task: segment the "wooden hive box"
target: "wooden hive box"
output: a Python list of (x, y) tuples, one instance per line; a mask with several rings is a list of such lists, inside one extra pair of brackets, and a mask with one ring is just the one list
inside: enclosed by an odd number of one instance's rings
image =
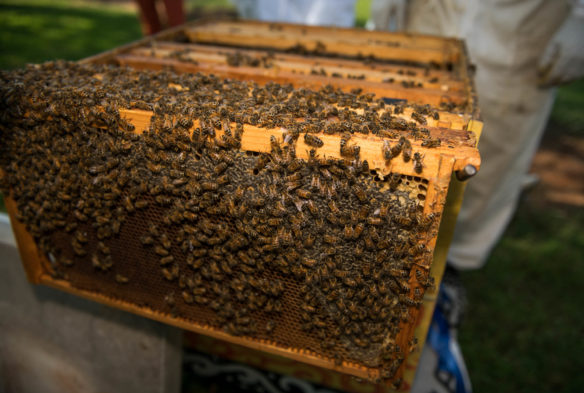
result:
[[(438, 285), (463, 186), (451, 177), (481, 167), (476, 142), (481, 129), (464, 45), (456, 40), (355, 30), (251, 22), (219, 21), (186, 25), (73, 64), (53, 63), (2, 76), (2, 165), (6, 204), (29, 279), (201, 334), (391, 386), (410, 381), (417, 357), (415, 341), (423, 342), (435, 301), (431, 279)], [(435, 250), (441, 218), (440, 245)]]

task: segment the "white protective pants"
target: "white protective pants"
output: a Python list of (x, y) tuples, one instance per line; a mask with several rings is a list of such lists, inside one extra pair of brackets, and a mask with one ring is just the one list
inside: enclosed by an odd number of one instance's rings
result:
[[(409, 32), (464, 38), (472, 61), (477, 69), (475, 81), (484, 128), (479, 145), (482, 161), (478, 175), (469, 181), (448, 257), (449, 263), (459, 269), (476, 269), (483, 266), (490, 252), (504, 231), (515, 210), (521, 190), (522, 181), (527, 172), (544, 130), (553, 105), (555, 94), (555, 88), (538, 88), (537, 83), (537, 64), (550, 39), (568, 16), (570, 10), (568, 0), (411, 0), (406, 2), (405, 30)], [(388, 12), (395, 12), (396, 1), (374, 0), (372, 17), (376, 28), (382, 28)]]

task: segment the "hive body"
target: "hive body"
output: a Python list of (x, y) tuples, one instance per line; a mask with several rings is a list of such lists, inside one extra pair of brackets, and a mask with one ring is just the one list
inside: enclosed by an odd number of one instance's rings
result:
[[(471, 162), (479, 166), (472, 136), (463, 130), (441, 132), (438, 123), (457, 119), (438, 105), (403, 102), (387, 104), (372, 92), (335, 86), (306, 89), (286, 84), (231, 80), (200, 74), (177, 74), (175, 69), (156, 73), (97, 63), (112, 61), (111, 54), (87, 64), (54, 63), (3, 74), (2, 105), (3, 188), (15, 217), (15, 231), (32, 280), (46, 283), (199, 332), (376, 380), (398, 381), (406, 358), (415, 345), (412, 333), (424, 292), (432, 283), (429, 270), (450, 172)], [(273, 68), (279, 57), (269, 52), (260, 62), (247, 59), (255, 54), (229, 51), (224, 60), (231, 69)], [(174, 52), (172, 61), (199, 66), (188, 51)], [(449, 102), (450, 110), (465, 103)], [(324, 44), (310, 52), (321, 54)]]

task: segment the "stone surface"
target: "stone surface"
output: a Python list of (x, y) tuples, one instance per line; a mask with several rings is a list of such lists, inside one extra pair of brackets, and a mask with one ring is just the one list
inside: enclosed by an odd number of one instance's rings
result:
[(0, 393), (25, 392), (90, 392), (120, 392), (173, 393), (180, 391), (180, 381), (182, 349), (181, 342), (182, 332), (175, 328), (43, 286), (35, 286), (28, 283), (5, 215), (0, 215), (0, 299)]

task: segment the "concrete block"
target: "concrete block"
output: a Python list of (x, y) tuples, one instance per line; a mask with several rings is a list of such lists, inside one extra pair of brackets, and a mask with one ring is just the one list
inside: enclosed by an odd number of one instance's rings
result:
[(181, 383), (182, 331), (172, 327), (43, 286), (35, 286), (28, 283), (5, 215), (0, 215), (0, 393), (57, 392), (63, 393), (74, 392), (121, 392), (174, 393), (179, 392)]

